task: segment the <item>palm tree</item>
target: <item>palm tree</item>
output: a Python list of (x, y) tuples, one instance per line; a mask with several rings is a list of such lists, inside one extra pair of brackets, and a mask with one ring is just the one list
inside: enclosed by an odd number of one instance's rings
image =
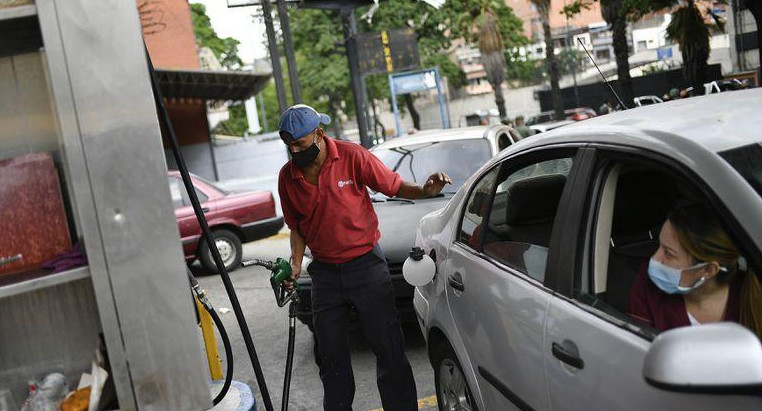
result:
[(485, 1), (482, 6), (481, 18), (478, 30), (478, 46), (481, 56), (481, 61), (487, 74), (487, 79), (493, 90), (495, 95), (495, 100), (501, 121), (506, 119), (506, 113), (505, 102), (502, 89), (502, 85), (506, 76), (506, 64), (504, 54), (504, 49), (499, 27), (499, 23), (495, 14), (491, 8), (489, 2)]
[[(672, 14), (672, 20), (666, 30), (668, 39), (679, 44), (683, 60), (683, 72), (688, 83), (693, 84), (693, 95), (703, 95), (703, 86), (707, 77), (707, 62), (710, 50), (710, 31), (711, 25), (706, 23), (705, 17), (698, 7), (695, 0), (683, 0), (678, 2), (679, 6)], [(714, 18), (715, 23), (722, 29), (724, 23), (711, 10), (707, 9), (707, 14)]]
[(546, 50), (546, 60), (549, 67), (550, 74), (551, 92), (555, 119), (559, 120), (564, 120), (564, 104), (559, 85), (559, 71), (557, 59), (556, 59), (549, 19), (550, 7), (550, 0), (530, 0), (536, 7), (541, 19), (544, 35), (544, 39)]

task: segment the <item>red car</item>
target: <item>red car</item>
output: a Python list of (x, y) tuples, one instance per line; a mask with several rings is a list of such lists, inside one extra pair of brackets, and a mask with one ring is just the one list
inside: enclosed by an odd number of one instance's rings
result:
[[(283, 217), (275, 215), (275, 204), (272, 194), (268, 191), (242, 192), (230, 192), (198, 176), (191, 174), (196, 193), (214, 237), (221, 256), (227, 270), (232, 270), (240, 264), (242, 251), (242, 244), (271, 236), (277, 233), (284, 225)], [(185, 257), (188, 263), (198, 258), (206, 270), (216, 272), (217, 270), (208, 247), (204, 246), (200, 227), (192, 207), (179, 172), (171, 170), (168, 174), (169, 185)]]

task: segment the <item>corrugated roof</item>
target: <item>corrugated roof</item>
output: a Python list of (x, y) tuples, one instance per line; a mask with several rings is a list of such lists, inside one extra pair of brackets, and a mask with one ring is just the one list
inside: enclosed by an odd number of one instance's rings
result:
[(191, 70), (177, 70), (157, 69), (156, 71), (163, 96), (167, 98), (216, 100), (227, 101), (237, 101), (246, 100), (259, 92), (264, 88), (271, 76), (271, 73), (263, 73), (228, 71)]

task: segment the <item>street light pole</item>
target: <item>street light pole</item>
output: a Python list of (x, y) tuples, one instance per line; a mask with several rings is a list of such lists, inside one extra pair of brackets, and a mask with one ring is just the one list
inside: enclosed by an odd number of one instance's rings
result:
[(261, 2), (261, 3), (268, 42), (268, 47), (271, 59), (273, 73), (273, 77), (275, 81), (277, 98), (278, 98), (279, 110), (282, 113), (287, 107), (287, 103), (285, 87), (280, 62), (280, 57), (272, 19), (272, 8), (269, 0), (266, 0)]
[[(277, 0), (278, 13), (280, 22), (284, 45), (284, 51), (287, 61), (290, 85), (293, 102), (295, 104), (302, 103), (302, 94), (297, 69), (297, 65), (295, 60), (293, 43), (292, 43), (288, 10), (285, 3), (285, 0)], [(262, 2), (267, 4), (267, 1)]]
[(369, 137), (366, 116), (364, 91), (361, 83), (357, 53), (357, 41), (356, 43), (357, 30), (353, 7), (345, 7), (341, 9), (341, 16), (350, 74), (352, 92), (354, 97), (356, 115), (360, 138), (361, 145), (367, 148), (371, 147), (372, 143)]

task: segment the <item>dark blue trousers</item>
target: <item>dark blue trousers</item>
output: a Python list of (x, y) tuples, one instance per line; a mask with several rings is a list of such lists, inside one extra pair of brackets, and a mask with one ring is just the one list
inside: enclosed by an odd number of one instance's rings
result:
[(348, 332), (350, 307), (356, 307), (361, 328), (377, 359), (377, 383), (384, 411), (400, 411), (417, 410), (417, 395), (412, 370), (404, 351), (403, 333), (396, 313), (393, 289), (387, 265), (380, 247), (376, 245), (372, 251), (347, 263), (335, 264), (313, 261), (309, 268), (312, 284), (311, 298), (312, 302), (314, 330), (319, 358), (320, 377), (324, 388), (324, 410), (329, 411), (340, 411), (351, 410), (355, 391), (355, 385), (351, 362)]

